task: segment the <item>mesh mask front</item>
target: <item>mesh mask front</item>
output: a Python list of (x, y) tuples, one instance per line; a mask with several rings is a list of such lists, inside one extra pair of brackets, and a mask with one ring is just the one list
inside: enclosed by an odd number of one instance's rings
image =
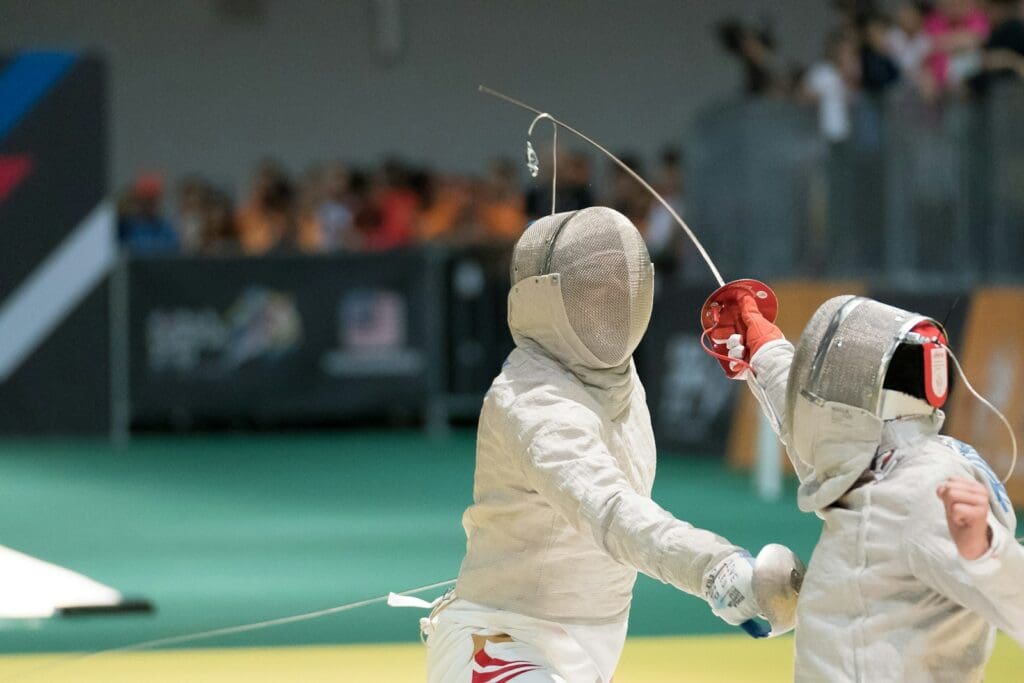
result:
[(539, 219), (529, 226), (516, 245), (511, 263), (511, 280), (513, 285), (528, 277), (559, 273), (564, 308), (573, 331), (590, 352), (608, 366), (620, 365), (632, 354), (645, 332), (650, 319), (653, 300), (653, 269), (645, 243), (633, 224), (621, 213), (605, 207), (593, 207), (582, 210), (556, 214)]
[(786, 405), (787, 416), (792, 416), (797, 399), (801, 394), (808, 399), (840, 403), (862, 409), (874, 415), (879, 414), (885, 375), (896, 348), (915, 325), (931, 319), (863, 297), (842, 296), (831, 299), (820, 306), (807, 325), (797, 344), (789, 376)]

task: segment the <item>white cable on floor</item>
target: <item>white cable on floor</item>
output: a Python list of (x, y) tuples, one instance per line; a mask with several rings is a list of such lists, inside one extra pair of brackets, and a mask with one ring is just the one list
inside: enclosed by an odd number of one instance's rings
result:
[[(306, 613), (246, 624), (150, 640), (70, 657), (0, 679), (4, 681), (20, 680), (45, 671), (50, 671), (58, 667), (67, 666), (107, 654), (144, 650), (173, 645), (178, 645), (218, 637), (253, 631), (275, 626), (306, 621), (355, 609), (388, 600), (390, 593), (385, 595)], [(444, 587), (454, 584), (456, 580), (452, 579), (403, 591), (396, 595), (410, 595)]]

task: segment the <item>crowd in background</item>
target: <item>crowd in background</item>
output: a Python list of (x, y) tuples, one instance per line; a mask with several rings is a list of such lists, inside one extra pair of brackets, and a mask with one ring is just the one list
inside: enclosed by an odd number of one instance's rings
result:
[[(480, 175), (454, 174), (418, 167), (393, 159), (373, 169), (354, 168), (338, 162), (313, 165), (296, 178), (277, 162), (265, 161), (257, 165), (246, 193), (237, 199), (198, 175), (178, 181), (170, 202), (165, 202), (164, 180), (159, 173), (142, 174), (121, 194), (118, 231), (121, 242), (134, 253), (242, 254), (257, 255), (280, 251), (324, 252), (389, 250), (423, 242), (500, 246), (512, 244), (530, 220), (552, 211), (549, 157), (542, 153), (541, 176), (525, 190), (523, 169), (509, 160), (496, 160)], [(841, 142), (851, 135), (851, 108), (858, 102), (900, 87), (928, 102), (981, 95), (997, 79), (1024, 79), (1024, 0), (917, 0), (885, 4), (896, 9), (886, 14), (874, 0), (835, 0), (841, 22), (826, 38), (823, 59), (807, 68), (782, 66), (771, 30), (729, 19), (717, 27), (723, 46), (740, 60), (745, 74), (745, 90), (750, 96), (783, 98), (818, 107), (821, 133), (829, 142)], [(610, 164), (597, 179), (590, 155), (566, 149), (558, 154), (558, 186), (554, 209), (561, 212), (600, 203), (618, 209), (634, 221), (644, 235), (654, 260), (668, 266), (679, 260), (683, 248), (668, 212), (618, 167)], [(683, 166), (678, 153), (668, 148), (648, 169), (636, 154), (622, 154), (623, 161), (649, 179), (677, 211), (683, 212)]]
[[(552, 212), (550, 149), (541, 165), (541, 175), (530, 190), (523, 190), (525, 171), (507, 159), (494, 160), (481, 176), (447, 174), (391, 159), (374, 169), (355, 169), (338, 162), (313, 165), (296, 178), (276, 161), (262, 161), (254, 170), (247, 193), (239, 201), (198, 175), (181, 179), (174, 191), (173, 221), (164, 218), (164, 181), (158, 173), (143, 173), (123, 192), (119, 208), (119, 235), (122, 243), (135, 253), (237, 254), (258, 255), (284, 251), (319, 253), (339, 251), (379, 251), (428, 242), (465, 246), (508, 246), (518, 238), (529, 220)], [(619, 168), (610, 165), (603, 184), (607, 191), (598, 194), (590, 155), (572, 150), (559, 150), (555, 211), (566, 211), (602, 203), (624, 212), (648, 237), (653, 254), (665, 255), (676, 246), (668, 213)], [(650, 178), (678, 211), (682, 209), (682, 163), (676, 151), (664, 150)], [(625, 162), (642, 173), (645, 169), (639, 156), (624, 153)]]
[(898, 87), (930, 102), (983, 95), (995, 80), (1024, 79), (1024, 0), (901, 0), (893, 3), (874, 0), (835, 0), (841, 17), (838, 25), (825, 39), (822, 58), (808, 68), (780, 63), (775, 40), (768, 26), (752, 26), (732, 19), (718, 26), (722, 45), (741, 61), (745, 75), (745, 91), (752, 96), (788, 98), (818, 106), (821, 132), (832, 143), (846, 139), (851, 133), (850, 109), (860, 100), (879, 97)]

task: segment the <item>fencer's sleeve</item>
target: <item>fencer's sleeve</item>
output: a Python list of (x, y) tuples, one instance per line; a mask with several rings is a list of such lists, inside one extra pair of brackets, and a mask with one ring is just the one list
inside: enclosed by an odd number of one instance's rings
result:
[(785, 339), (777, 339), (767, 343), (759, 349), (751, 361), (752, 372), (748, 374), (747, 384), (776, 433), (785, 444), (788, 440), (784, 420), (785, 401), (789, 370), (792, 362), (795, 347)]
[(1003, 629), (1024, 648), (1024, 564), (1024, 549), (1006, 528), (990, 521), (990, 529), (992, 529), (992, 543), (988, 552), (973, 561), (960, 558), (960, 563), (979, 590), (1001, 606), (1007, 617), (1008, 627)]
[(601, 438), (601, 422), (597, 415), (579, 404), (554, 401), (548, 405), (534, 403), (526, 410), (512, 408), (510, 425), (518, 442), (522, 468), (527, 481), (574, 529), (592, 539), (597, 546), (619, 562), (691, 594), (703, 596), (702, 583), (706, 572), (722, 559), (740, 550), (722, 537), (679, 520), (647, 497), (634, 490), (620, 465)]
[(801, 483), (814, 477), (807, 465), (789, 451), (790, 441), (789, 426), (785, 419), (785, 405), (789, 371), (793, 360), (794, 348), (792, 344), (783, 338), (769, 342), (760, 348), (751, 361), (752, 372), (748, 373), (747, 384), (760, 406), (763, 413), (787, 450), (787, 455)]
[(922, 485), (926, 500), (919, 499), (903, 529), (901, 543), (913, 574), (932, 589), (981, 616), (994, 626), (1010, 635), (1024, 646), (1024, 595), (1020, 589), (1024, 576), (1024, 552), (990, 512), (989, 525), (993, 530), (993, 547), (987, 555), (972, 562), (963, 561), (949, 533), (942, 504), (934, 494), (935, 486)]

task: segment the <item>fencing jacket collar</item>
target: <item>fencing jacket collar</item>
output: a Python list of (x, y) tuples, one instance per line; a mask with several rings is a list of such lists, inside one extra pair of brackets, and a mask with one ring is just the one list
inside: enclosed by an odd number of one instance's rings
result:
[(945, 414), (940, 410), (935, 410), (931, 414), (892, 419), (884, 422), (882, 432), (882, 436), (879, 448), (880, 452), (917, 445), (923, 440), (934, 436), (938, 434), (944, 422)]

